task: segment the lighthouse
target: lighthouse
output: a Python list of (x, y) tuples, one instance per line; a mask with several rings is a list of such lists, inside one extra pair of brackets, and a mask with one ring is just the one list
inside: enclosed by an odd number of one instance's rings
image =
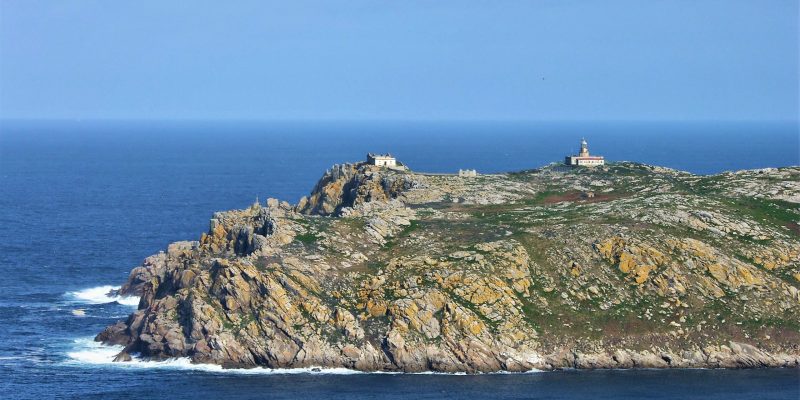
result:
[(584, 137), (583, 139), (582, 137), (580, 148), (579, 157), (589, 157), (588, 144)]
[(604, 156), (591, 156), (589, 150), (587, 141), (583, 137), (580, 143), (580, 149), (578, 154), (576, 155), (567, 156), (565, 159), (565, 164), (572, 166), (599, 166), (604, 165)]

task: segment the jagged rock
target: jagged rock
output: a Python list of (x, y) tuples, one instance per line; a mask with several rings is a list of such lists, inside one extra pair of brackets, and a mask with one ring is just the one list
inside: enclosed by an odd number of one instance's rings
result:
[(416, 182), (407, 174), (394, 171), (385, 171), (377, 167), (364, 163), (358, 164), (344, 164), (334, 165), (320, 180), (316, 185), (311, 196), (306, 199), (298, 209), (302, 213), (329, 215), (340, 212), (342, 208), (355, 207), (361, 204), (373, 202), (386, 202), (398, 196), (402, 191), (407, 190), (415, 186)]

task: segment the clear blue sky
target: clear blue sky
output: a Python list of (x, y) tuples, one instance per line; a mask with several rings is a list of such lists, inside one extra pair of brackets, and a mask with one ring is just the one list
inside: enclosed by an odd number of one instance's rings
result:
[(249, 119), (369, 119), (446, 120), (451, 119), (574, 120), (798, 120), (798, 0), (600, 1), (371, 1), (82, 1), (0, 0), (0, 118)]

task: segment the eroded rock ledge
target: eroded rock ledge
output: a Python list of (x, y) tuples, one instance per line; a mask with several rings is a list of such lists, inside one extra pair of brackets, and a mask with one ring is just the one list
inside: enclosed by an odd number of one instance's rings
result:
[(188, 357), (198, 363), (212, 363), (230, 367), (343, 367), (369, 371), (408, 371), (481, 372), (565, 368), (719, 368), (797, 367), (800, 362), (800, 168), (784, 168), (705, 176), (631, 163), (565, 171), (551, 167), (516, 173), (474, 177), (436, 176), (384, 169), (363, 164), (338, 164), (326, 173), (308, 196), (295, 205), (272, 199), (245, 209), (215, 213), (198, 241), (175, 242), (134, 269), (119, 292), (142, 297), (137, 312), (99, 333), (97, 341), (126, 346), (116, 359)]

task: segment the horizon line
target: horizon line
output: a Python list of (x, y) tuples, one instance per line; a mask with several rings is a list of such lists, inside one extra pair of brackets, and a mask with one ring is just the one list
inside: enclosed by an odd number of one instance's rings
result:
[(670, 118), (635, 119), (612, 118), (602, 119), (574, 119), (510, 118), (444, 118), (440, 119), (422, 118), (318, 118), (311, 119), (305, 118), (130, 118), (114, 117), (92, 118), (51, 117), (35, 118), (6, 118), (0, 117), (0, 124), (7, 123), (57, 123), (99, 123), (124, 122), (147, 123), (298, 123), (306, 124), (327, 123), (469, 123), (506, 123), (525, 124), (548, 123), (765, 123), (800, 124), (800, 118), (790, 119), (757, 119), (753, 118), (733, 119), (692, 119)]

